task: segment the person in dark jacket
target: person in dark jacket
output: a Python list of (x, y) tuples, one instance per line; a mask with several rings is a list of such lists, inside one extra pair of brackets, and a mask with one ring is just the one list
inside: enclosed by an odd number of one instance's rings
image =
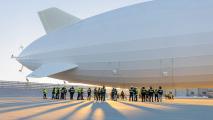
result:
[(158, 95), (159, 99), (159, 102), (162, 102), (163, 91), (161, 86), (159, 86), (158, 93), (159, 97)]
[(83, 100), (84, 100), (84, 95), (83, 97), (84, 92), (83, 94), (83, 88), (80, 88), (80, 99)]
[(114, 101), (117, 101), (118, 97), (118, 93), (116, 88), (114, 88)]
[(115, 100), (115, 88), (113, 88), (111, 92), (111, 93), (112, 98), (111, 96), (112, 100)]
[(155, 102), (153, 101), (154, 89), (153, 91), (152, 87), (150, 87), (149, 92), (149, 102)]
[(142, 86), (141, 90), (141, 94), (142, 102), (145, 102), (146, 100), (146, 92), (147, 92), (144, 86), (143, 88)]
[(97, 102), (98, 98), (98, 93), (97, 88), (94, 88), (94, 100), (96, 100)]
[(133, 101), (134, 100), (133, 96), (134, 98), (134, 88), (132, 86), (129, 90), (129, 101)]
[(137, 101), (138, 99), (138, 91), (136, 87), (134, 87), (133, 91), (134, 101)]
[(158, 89), (156, 89), (154, 90), (155, 102), (159, 102), (158, 93)]
[(56, 89), (56, 99), (59, 99), (60, 93), (60, 88), (58, 86)]
[(101, 89), (99, 87), (97, 92), (98, 96), (98, 101), (102, 100), (101, 99)]
[(52, 100), (55, 99), (56, 91), (55, 87), (53, 87), (52, 92)]
[(64, 94), (63, 99), (66, 100), (67, 91), (66, 87), (63, 87), (63, 90)]
[(70, 100), (73, 100), (73, 98), (75, 91), (74, 87), (72, 86), (69, 90), (70, 96)]
[(106, 89), (104, 85), (101, 89), (101, 101), (105, 101), (106, 91)]
[(87, 100), (91, 100), (91, 88), (88, 88), (87, 93)]
[(122, 89), (121, 93), (120, 97), (121, 95), (121, 100), (124, 100), (125, 96), (124, 91)]
[(61, 95), (60, 99), (65, 99), (65, 87), (62, 87), (61, 90)]
[(146, 102), (150, 101), (149, 100), (149, 90), (146, 90)]

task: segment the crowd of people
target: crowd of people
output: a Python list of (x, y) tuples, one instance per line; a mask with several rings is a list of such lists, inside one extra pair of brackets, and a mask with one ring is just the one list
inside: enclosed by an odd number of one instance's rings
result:
[[(145, 87), (142, 87), (140, 90), (140, 91), (135, 87), (130, 87), (129, 92), (129, 101), (138, 101), (139, 98), (141, 98), (141, 101), (144, 102), (162, 102), (163, 91), (161, 86), (157, 89), (153, 89), (151, 86), (149, 89), (145, 89)], [(122, 90), (119, 95), (118, 92), (116, 88), (112, 88), (111, 95), (111, 100), (117, 101), (118, 98), (119, 100), (119, 97), (122, 101), (123, 100), (127, 99), (127, 97), (124, 92), (123, 90)]]
[(65, 99), (66, 100), (67, 91), (66, 87), (58, 88), (60, 87), (54, 87), (52, 90), (52, 99)]
[[(160, 85), (158, 89), (154, 89), (151, 87), (148, 88), (150, 89), (145, 89), (147, 88), (143, 87), (139, 90), (135, 87), (130, 87), (129, 92), (129, 101), (138, 101), (138, 99), (141, 99), (142, 102), (162, 102), (163, 91), (161, 86)], [(77, 93), (77, 100), (84, 100), (84, 92), (83, 88), (79, 88), (75, 89), (74, 87), (69, 88), (69, 90), (66, 89), (66, 87), (58, 88), (60, 87), (54, 87), (52, 90), (52, 99), (62, 99), (66, 100), (67, 92), (69, 92), (70, 100), (73, 100), (74, 98), (75, 93)], [(93, 94), (94, 100), (99, 101), (105, 101), (106, 99), (106, 89), (104, 85), (103, 87), (95, 88), (93, 90)], [(125, 100), (128, 98), (124, 91), (122, 90), (119, 95), (117, 88), (112, 88), (110, 95), (112, 101), (117, 101), (118, 99)], [(86, 92), (87, 96), (87, 100), (91, 100), (92, 96), (92, 89), (90, 88), (88, 88)], [(43, 98), (46, 99), (47, 99), (48, 90), (47, 89), (43, 89)]]
[(117, 100), (119, 97), (118, 92), (116, 88), (112, 88), (111, 95), (111, 100), (117, 101)]
[(106, 89), (104, 85), (102, 88), (94, 88), (94, 100), (99, 101), (105, 101), (106, 95)]
[[(158, 102), (162, 102), (163, 91), (161, 86), (157, 89), (153, 89), (151, 86), (149, 89), (145, 89), (145, 87), (142, 87), (140, 91), (140, 95), (139, 93), (142, 102), (155, 102), (153, 101)], [(129, 95), (130, 93), (129, 100), (130, 101), (138, 101), (138, 92), (137, 88), (133, 87), (132, 86), (129, 90)]]
[[(73, 100), (74, 98), (75, 93), (77, 93), (77, 100), (84, 100), (84, 93), (83, 88), (79, 88), (75, 89), (73, 86), (68, 90), (67, 91), (66, 87), (58, 88), (60, 87), (54, 87), (52, 90), (52, 99), (62, 99), (66, 100), (67, 92), (69, 92), (70, 100)], [(106, 97), (106, 89), (104, 85), (102, 88), (94, 88), (94, 93), (93, 91), (94, 95), (92, 96), (94, 96), (94, 100), (99, 101), (105, 101)], [(88, 88), (87, 91), (87, 100), (91, 100), (92, 94), (92, 92), (91, 88)], [(47, 99), (48, 90), (49, 89), (45, 88), (43, 90), (42, 88), (43, 95), (43, 99)]]

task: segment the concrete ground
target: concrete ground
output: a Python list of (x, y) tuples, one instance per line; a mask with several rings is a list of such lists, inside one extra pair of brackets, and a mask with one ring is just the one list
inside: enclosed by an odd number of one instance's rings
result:
[(68, 119), (73, 120), (213, 120), (213, 99), (177, 99), (172, 101), (170, 100), (164, 100), (163, 103), (147, 103), (135, 102), (121, 101), (117, 102), (111, 101), (104, 102), (84, 101), (79, 101), (73, 100), (75, 101), (63, 100), (58, 101), (56, 100), (42, 100), (41, 98), (31, 97), (20, 97), (16, 98), (12, 97), (6, 98), (0, 98), (0, 116), (1, 120), (32, 120), (30, 119), (37, 120), (64, 120)]

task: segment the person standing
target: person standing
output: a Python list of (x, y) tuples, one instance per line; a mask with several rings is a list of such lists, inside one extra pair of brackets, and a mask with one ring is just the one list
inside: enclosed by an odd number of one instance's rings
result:
[(146, 90), (146, 102), (150, 101), (149, 100), (149, 90)]
[(149, 102), (155, 102), (153, 101), (154, 89), (153, 91), (152, 87), (150, 87), (149, 92)]
[(81, 88), (78, 88), (77, 91), (78, 95), (77, 96), (77, 100), (80, 100), (81, 98)]
[(87, 100), (91, 100), (91, 90), (92, 89), (88, 88), (87, 93)]
[(132, 86), (129, 90), (129, 101), (133, 101), (133, 88)]
[(43, 99), (47, 99), (48, 90), (45, 88), (42, 89), (43, 95)]
[(124, 91), (122, 89), (121, 93), (120, 97), (121, 95), (121, 100), (124, 100), (125, 96)]
[(80, 89), (80, 94), (81, 100), (84, 100), (84, 95), (83, 97), (84, 92), (83, 94), (83, 88)]
[(97, 88), (94, 88), (94, 100), (98, 101), (96, 100), (98, 100), (97, 92)]
[(111, 99), (114, 100), (114, 88), (112, 88), (111, 95)]
[(105, 101), (106, 90), (104, 85), (101, 89), (101, 101)]
[(81, 98), (81, 100), (84, 100), (84, 92), (82, 87), (80, 90), (81, 94), (80, 92)]
[(67, 90), (65, 86), (64, 89), (64, 98), (66, 101)]
[(72, 86), (69, 90), (70, 96), (70, 100), (73, 100), (73, 98), (75, 91), (74, 87)]
[(52, 100), (56, 98), (55, 97), (56, 92), (55, 87), (53, 87), (52, 92)]
[(62, 87), (61, 90), (61, 94), (60, 99), (64, 99), (64, 87)]
[(146, 91), (145, 87), (142, 87), (141, 90), (141, 94), (142, 102), (145, 102), (146, 100)]
[(98, 88), (98, 101), (100, 101), (101, 95), (101, 90), (102, 89)]
[(114, 101), (117, 101), (118, 97), (118, 93), (116, 87), (114, 90)]
[(134, 95), (134, 101), (137, 101), (138, 97), (138, 91), (136, 87), (133, 89), (133, 95), (134, 93), (133, 97)]
[(159, 86), (158, 93), (159, 97), (158, 95), (159, 99), (159, 102), (162, 102), (163, 91), (161, 86)]
[(56, 99), (59, 99), (60, 92), (60, 88), (58, 86), (56, 89)]
[(57, 87), (55, 87), (55, 97), (54, 95), (55, 99), (58, 99), (56, 97), (57, 91)]
[(159, 102), (158, 93), (158, 89), (156, 89), (154, 90), (155, 102)]

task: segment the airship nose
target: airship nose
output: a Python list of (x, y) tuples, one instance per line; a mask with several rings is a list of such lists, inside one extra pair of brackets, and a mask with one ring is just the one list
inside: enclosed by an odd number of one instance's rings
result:
[(22, 51), (19, 55), (20, 56), (16, 57), (16, 60), (24, 66), (27, 66), (26, 62), (24, 61), (26, 61), (26, 57), (23, 56), (23, 52), (24, 52), (26, 51)]
[(35, 62), (35, 61), (32, 56), (30, 58), (30, 54), (27, 53), (30, 53), (26, 50), (24, 50), (18, 55), (20, 56), (16, 57), (16, 60), (24, 66), (31, 70), (35, 70), (38, 66), (38, 62)]

